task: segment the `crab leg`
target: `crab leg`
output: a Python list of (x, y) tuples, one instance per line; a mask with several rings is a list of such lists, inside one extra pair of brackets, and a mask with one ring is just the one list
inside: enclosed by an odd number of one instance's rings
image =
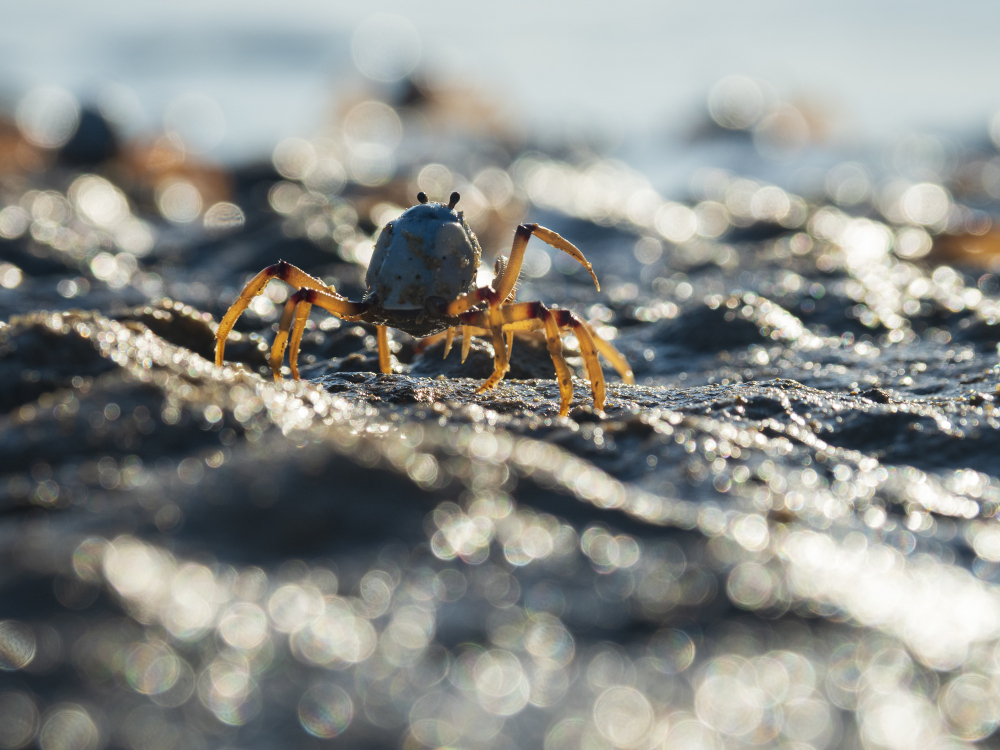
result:
[(490, 311), (474, 311), (461, 314), (462, 326), (462, 362), (464, 363), (471, 347), (471, 340), (473, 331), (481, 331), (482, 336), (489, 332), (493, 339), (494, 347), (495, 369), (493, 373), (476, 391), (478, 393), (493, 387), (503, 376), (509, 367), (509, 361), (502, 331), (502, 321), (497, 320), (498, 326), (491, 326)]
[(436, 335), (428, 338), (434, 340), (438, 340), (442, 335), (445, 339), (445, 345), (443, 357), (446, 359), (451, 349), (456, 330), (461, 329), (462, 339), (461, 349), (462, 353), (461, 360), (463, 364), (467, 358), (471, 348), (472, 338), (476, 336), (485, 336), (491, 332), (488, 329), (472, 325), (462, 325), (450, 329), (445, 333)]
[(221, 366), (224, 360), (224, 352), (226, 340), (236, 321), (247, 308), (255, 297), (260, 294), (271, 279), (278, 278), (298, 289), (311, 289), (336, 294), (334, 289), (296, 267), (284, 261), (280, 261), (259, 272), (244, 288), (237, 299), (224, 316), (217, 329), (216, 356), (216, 365)]
[[(494, 266), (494, 278), (490, 285), (496, 291), (498, 291), (501, 280), (504, 276), (509, 262), (509, 258), (501, 255), (496, 258)], [(513, 294), (512, 292), (510, 301), (513, 301)], [(516, 241), (516, 234), (515, 236), (515, 243)]]
[[(606, 359), (615, 369), (626, 384), (635, 384), (633, 372), (624, 357), (614, 346), (601, 337), (587, 321), (579, 319), (579, 323), (587, 330), (598, 353)], [(528, 319), (515, 323), (508, 323), (504, 325), (504, 332), (523, 331), (538, 331), (544, 327), (541, 321), (533, 319)], [(561, 310), (554, 310), (560, 323), (560, 327), (575, 327), (575, 324), (566, 323)]]
[(598, 359), (598, 352), (595, 346), (595, 342), (585, 324), (574, 314), (567, 310), (556, 310), (552, 313), (560, 327), (569, 327), (573, 329), (578, 341), (586, 372), (591, 385), (594, 406), (597, 411), (602, 411), (606, 396), (606, 388), (604, 375)]
[(462, 339), (461, 360), (463, 365), (467, 358), (471, 347), (472, 334), (468, 325), (462, 325)]
[(492, 306), (506, 302), (513, 290), (520, 273), (524, 255), (528, 241), (532, 234), (548, 244), (567, 253), (583, 265), (589, 272), (599, 290), (599, 284), (591, 264), (573, 244), (555, 232), (535, 224), (522, 224), (517, 227), (509, 259), (504, 263), (498, 264), (497, 275), (492, 286), (479, 287), (475, 291), (464, 294), (448, 305), (445, 310), (447, 315), (457, 316), (485, 302)]
[[(596, 410), (602, 411), (606, 396), (606, 388), (603, 373), (597, 358), (597, 351), (594, 341), (582, 320), (569, 310), (551, 310), (538, 301), (511, 305), (503, 307), (503, 318), (506, 330), (520, 328), (529, 321), (538, 320), (544, 325), (548, 342), (548, 347), (554, 363), (560, 388), (561, 399), (560, 416), (566, 416), (573, 393), (572, 381), (565, 363), (559, 329), (564, 328), (572, 328), (577, 336), (588, 377), (591, 383), (594, 406)], [(551, 333), (555, 329), (555, 340)]]
[(443, 359), (446, 359), (453, 345), (456, 334), (461, 331), (464, 341), (466, 337), (466, 331), (472, 336), (485, 336), (489, 334), (489, 330), (481, 327), (468, 325), (458, 325), (439, 333), (422, 338), (416, 345), (415, 352), (419, 353), (424, 351), (430, 346), (438, 342), (443, 340), (445, 343)]
[(378, 352), (378, 357), (380, 369), (383, 374), (392, 374), (390, 349), (388, 344), (387, 327), (382, 325), (376, 325)]
[[(546, 336), (547, 346), (555, 368), (560, 392), (560, 416), (567, 416), (573, 393), (572, 376), (564, 357), (558, 322), (553, 312), (539, 303), (521, 303), (534, 308), (532, 317), (504, 323), (501, 330), (511, 340), (515, 330), (535, 330), (544, 329)], [(493, 375), (476, 391), (481, 392), (495, 386), (509, 368), (509, 358), (504, 362), (497, 361)], [(510, 310), (510, 306), (503, 308), (504, 318), (506, 319)]]
[(624, 382), (631, 385), (635, 385), (635, 380), (633, 372), (627, 361), (624, 357), (615, 347), (596, 332), (589, 322), (581, 319), (580, 321), (591, 337), (596, 348), (600, 353), (617, 371)]
[[(291, 347), (289, 359), (293, 379), (299, 379), (297, 364), (297, 356), (307, 317), (311, 308), (311, 304), (301, 302), (295, 294), (286, 302), (279, 325), (279, 329), (272, 344), (269, 361), (275, 381), (281, 380), (281, 367), (286, 347), (289, 341), (289, 331), (291, 328)], [(303, 318), (300, 326), (299, 322), (299, 316)]]
[[(592, 392), (595, 410), (602, 411), (606, 398), (606, 383), (598, 357), (599, 353), (609, 360), (626, 383), (634, 384), (634, 376), (625, 359), (614, 347), (599, 336), (588, 323), (571, 311), (560, 309), (550, 309), (540, 302), (525, 302), (499, 307), (501, 322), (499, 331), (491, 325), (496, 353), (495, 371), (476, 392), (481, 392), (495, 386), (509, 369), (509, 349), (496, 343), (511, 337), (514, 331), (545, 330), (549, 351), (555, 367), (561, 395), (560, 416), (566, 416), (573, 393), (572, 380), (566, 365), (559, 333), (561, 329), (572, 329), (577, 338)], [(463, 314), (462, 319), (472, 326), (483, 326), (489, 324), (490, 313), (498, 308), (491, 308), (488, 312), (475, 311)]]
[[(281, 367), (290, 332), (292, 333), (292, 351), (290, 357), (293, 379), (298, 379), (297, 364), (297, 344), (300, 343), (302, 334), (299, 330), (299, 311), (304, 309), (304, 317), (307, 317), (312, 305), (307, 302), (303, 302), (297, 291), (286, 302), (275, 338), (272, 344), (269, 361), (275, 380), (281, 380)], [(304, 332), (304, 319), (301, 327)]]
[(497, 294), (504, 301), (513, 289), (521, 270), (522, 265), (529, 238), (533, 234), (544, 242), (557, 249), (564, 251), (578, 261), (590, 274), (598, 290), (600, 286), (591, 264), (577, 247), (557, 233), (535, 223), (519, 225), (516, 231), (508, 262), (499, 276), (499, 280), (495, 282)]
[[(567, 416), (573, 393), (572, 375), (565, 361), (559, 329), (554, 315), (549, 310), (545, 310), (544, 320), (548, 347), (549, 352), (555, 367), (560, 393), (560, 402), (559, 417)], [(603, 404), (603, 397), (599, 406), (597, 402), (597, 393), (595, 389), (594, 397), (596, 410), (600, 411)]]
[[(557, 309), (550, 311), (561, 329), (572, 328), (579, 343), (586, 371), (591, 384), (595, 408), (601, 411), (606, 398), (606, 387), (602, 369), (598, 360), (598, 352), (612, 364), (626, 383), (634, 384), (634, 376), (627, 362), (617, 349), (597, 334), (589, 324), (574, 313), (568, 310)], [(505, 307), (504, 314), (505, 324), (504, 331), (525, 330), (536, 330), (543, 327), (543, 323), (533, 306), (545, 307), (539, 303), (522, 303)]]
[(349, 301), (336, 293), (308, 288), (302, 288), (290, 297), (286, 303), (275, 339), (271, 349), (270, 362), (276, 381), (281, 379), (281, 366), (290, 331), (292, 332), (290, 360), (293, 378), (299, 379), (297, 364), (298, 349), (312, 305), (317, 305), (343, 319), (356, 320), (366, 311), (368, 305)]
[[(301, 342), (309, 315), (312, 307), (311, 303), (303, 301), (296, 308), (291, 338), (289, 345), (289, 363), (293, 379), (298, 380), (299, 376), (297, 361)], [(277, 364), (280, 372), (280, 357)], [(272, 370), (275, 368), (272, 362)]]
[[(509, 262), (509, 258), (500, 255), (495, 262), (495, 277), (491, 285), (499, 295), (499, 288), (505, 276)], [(510, 293), (504, 300), (502, 304), (510, 304), (514, 302), (516, 298), (516, 284), (511, 286)], [(514, 338), (513, 331), (508, 331), (506, 335), (506, 343), (509, 357), (513, 344)]]
[[(517, 329), (544, 327), (549, 351), (555, 366), (561, 399), (559, 415), (564, 417), (568, 412), (573, 392), (571, 373), (564, 359), (558, 321), (553, 312), (540, 303), (520, 303), (510, 306), (490, 308), (487, 312), (475, 311), (461, 315), (462, 319), (468, 325), (483, 327), (488, 326), (492, 334), (495, 360), (494, 372), (475, 392), (479, 393), (491, 389), (501, 380), (509, 369), (509, 358), (505, 339), (507, 333)], [(537, 325), (526, 324), (530, 320)]]
[(479, 314), (485, 319), (492, 338), (494, 349), (494, 371), (488, 379), (477, 389), (477, 393), (493, 388), (502, 378), (509, 369), (509, 355), (503, 330), (503, 315), (501, 306), (491, 305), (486, 312)]

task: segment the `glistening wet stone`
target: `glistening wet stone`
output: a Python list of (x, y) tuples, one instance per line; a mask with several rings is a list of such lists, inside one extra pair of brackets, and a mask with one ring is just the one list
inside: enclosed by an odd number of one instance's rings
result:
[[(509, 185), (525, 212), (579, 244), (603, 281), (599, 294), (579, 268), (533, 257), (516, 298), (574, 308), (626, 355), (640, 382), (624, 385), (609, 366), (605, 413), (596, 413), (577, 346), (566, 342), (575, 390), (568, 419), (558, 417), (559, 395), (544, 342), (517, 337), (510, 374), (492, 391), (476, 393), (492, 369), (490, 343), (476, 339), (463, 366), (460, 335), (446, 359), (443, 341), (424, 344), (394, 334), (394, 373), (377, 371), (374, 329), (314, 310), (302, 344), (302, 382), (272, 378), (266, 351), (288, 295), (276, 281), (240, 320), (221, 368), (213, 364), (217, 322), (249, 276), (283, 257), (354, 299), (361, 298), (366, 248), (386, 213), (414, 199), (408, 177), (379, 189), (349, 181), (334, 193), (314, 181), (257, 177), (270, 208), (249, 209), (245, 225), (221, 236), (197, 225), (171, 226), (130, 206), (127, 220), (148, 221), (158, 239), (142, 252), (87, 216), (79, 184), (113, 195), (104, 183), (35, 175), (36, 185), (0, 182), (0, 207), (27, 217), (16, 255), (2, 256), (0, 306), (11, 314), (0, 329), (0, 587), (0, 733), (25, 725), (26, 744), (62, 736), (129, 748), (294, 747), (325, 737), (356, 747), (935, 747), (991, 739), (1000, 717), (996, 694), (1000, 564), (996, 323), (1000, 302), (984, 271), (904, 255), (948, 228), (902, 222), (887, 203), (848, 207), (730, 174), (692, 205), (669, 201), (618, 162), (570, 163), (536, 153), (493, 165), (477, 185)], [(500, 210), (481, 213), (482, 236), (510, 237)]]

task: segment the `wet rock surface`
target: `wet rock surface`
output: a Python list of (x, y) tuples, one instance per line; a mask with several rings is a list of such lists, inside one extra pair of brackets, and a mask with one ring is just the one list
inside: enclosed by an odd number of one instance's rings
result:
[[(248, 276), (284, 257), (358, 299), (375, 216), (395, 194), (376, 195), (350, 183), (339, 195), (271, 175), (263, 190), (272, 203), (229, 232), (167, 225), (131, 212), (113, 229), (101, 224), (81, 190), (116, 199), (115, 185), (42, 176), (30, 190), (6, 185), (0, 215), (25, 219), (22, 234), (0, 241), (0, 309), (0, 559), (0, 738), (15, 748), (43, 736), (85, 737), (79, 748), (317, 747), (332, 736), (352, 747), (925, 747), (990, 738), (1000, 719), (995, 653), (1000, 643), (1000, 474), (996, 287), (979, 272), (900, 255), (916, 226), (752, 183), (787, 213), (732, 225), (731, 232), (677, 237), (666, 218), (692, 209), (657, 197), (660, 220), (624, 213), (627, 200), (610, 194), (597, 216), (530, 186), (585, 179), (585, 168), (535, 156), (510, 178), (549, 226), (580, 245), (604, 283), (599, 295), (581, 270), (541, 251), (517, 296), (570, 307), (590, 319), (630, 360), (638, 385), (623, 385), (610, 369), (605, 413), (595, 413), (588, 382), (577, 376), (569, 418), (558, 418), (559, 395), (544, 340), (517, 338), (510, 375), (490, 392), (476, 393), (493, 368), (490, 343), (476, 339), (463, 365), (460, 336), (445, 359), (443, 345), (394, 336), (395, 373), (378, 373), (374, 329), (315, 312), (302, 342), (302, 381), (272, 379), (266, 353), (288, 291), (275, 281), (238, 322), (221, 368), (214, 365), (214, 330)], [(887, 715), (915, 728), (910, 746), (886, 737)], [(125, 226), (151, 233), (149, 246), (131, 244)], [(568, 362), (582, 376), (580, 354), (568, 340)]]

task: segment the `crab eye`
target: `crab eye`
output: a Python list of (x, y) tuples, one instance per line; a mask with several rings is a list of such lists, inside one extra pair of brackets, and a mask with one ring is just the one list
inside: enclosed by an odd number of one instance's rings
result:
[(453, 209), (460, 199), (460, 194), (456, 191), (451, 194), (448, 206), (449, 209)]
[(417, 193), (417, 199), (420, 204), (426, 204), (428, 201), (428, 195), (422, 191)]

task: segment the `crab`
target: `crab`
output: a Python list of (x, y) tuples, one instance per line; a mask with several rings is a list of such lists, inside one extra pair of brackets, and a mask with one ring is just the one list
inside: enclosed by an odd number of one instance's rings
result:
[(626, 383), (635, 383), (632, 371), (624, 357), (573, 311), (546, 306), (541, 302), (515, 302), (515, 286), (529, 239), (532, 235), (575, 258), (590, 274), (599, 291), (600, 287), (592, 266), (577, 247), (552, 230), (532, 223), (518, 225), (509, 256), (497, 258), (494, 281), (488, 286), (476, 285), (482, 250), (462, 211), (455, 210), (461, 195), (453, 191), (447, 204), (430, 201), (422, 191), (416, 204), (385, 225), (378, 236), (366, 276), (367, 292), (360, 302), (351, 301), (320, 280), (283, 260), (266, 268), (250, 280), (221, 320), (217, 332), (216, 365), (223, 366), (226, 340), (239, 316), (272, 279), (280, 279), (296, 289), (286, 302), (269, 358), (275, 379), (279, 381), (287, 347), (292, 378), (299, 380), (298, 351), (311, 308), (314, 304), (345, 320), (365, 322), (376, 326), (379, 364), (382, 373), (392, 374), (387, 328), (392, 327), (416, 337), (444, 337), (446, 358), (458, 328), (463, 329), (462, 360), (468, 355), (472, 335), (491, 336), (494, 349), (494, 371), (476, 392), (492, 389), (508, 370), (514, 331), (544, 331), (560, 388), (560, 416), (567, 416), (573, 396), (572, 375), (564, 359), (561, 332), (570, 329), (576, 336), (592, 392), (595, 411), (602, 412), (607, 389), (598, 354), (610, 362)]

